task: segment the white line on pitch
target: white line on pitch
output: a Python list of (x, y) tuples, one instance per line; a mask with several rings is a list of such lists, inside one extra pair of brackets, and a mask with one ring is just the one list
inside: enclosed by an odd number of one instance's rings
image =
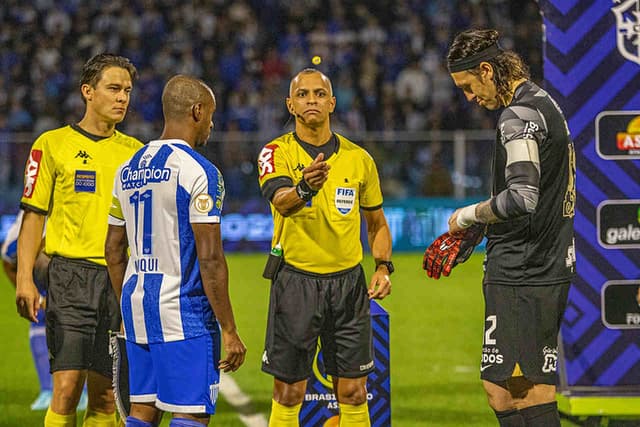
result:
[(251, 399), (243, 392), (233, 378), (229, 375), (221, 371), (220, 376), (220, 392), (231, 406), (236, 410), (241, 421), (248, 427), (267, 427), (268, 423), (263, 414), (256, 412), (251, 403)]

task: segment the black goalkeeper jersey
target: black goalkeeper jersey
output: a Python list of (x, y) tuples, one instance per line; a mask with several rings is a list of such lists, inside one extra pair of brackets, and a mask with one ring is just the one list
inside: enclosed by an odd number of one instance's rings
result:
[(538, 148), (540, 167), (539, 198), (534, 212), (488, 226), (484, 283), (510, 285), (546, 285), (570, 282), (575, 273), (575, 251), (573, 233), (573, 222), (576, 192), (575, 187), (575, 155), (573, 145), (564, 116), (555, 101), (542, 89), (528, 80), (516, 89), (512, 102), (501, 114), (498, 122), (493, 167), (493, 197), (507, 189), (505, 174), (507, 158), (505, 143), (519, 139), (534, 139)]

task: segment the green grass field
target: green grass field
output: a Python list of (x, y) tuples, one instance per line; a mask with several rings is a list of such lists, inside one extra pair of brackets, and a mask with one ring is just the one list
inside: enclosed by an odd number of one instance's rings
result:
[[(483, 307), (481, 289), (482, 255), (476, 254), (468, 262), (457, 267), (451, 277), (436, 281), (427, 278), (421, 268), (422, 254), (394, 254), (396, 272), (393, 276), (393, 294), (381, 303), (390, 314), (392, 413), (393, 427), (444, 426), (497, 426), (492, 411), (488, 408), (479, 378), (478, 367), (483, 327)], [(265, 254), (236, 254), (228, 255), (232, 300), (240, 333), (248, 349), (247, 359), (243, 367), (232, 375), (244, 392), (250, 396), (256, 409), (265, 414), (269, 414), (272, 378), (260, 371), (260, 367), (268, 301), (268, 282), (261, 277)], [(44, 412), (30, 412), (29, 405), (38, 393), (37, 379), (28, 347), (28, 323), (16, 314), (14, 289), (3, 276), (0, 282), (0, 340), (2, 344), (0, 376), (0, 426), (41, 426)], [(244, 425), (223, 398), (211, 425), (235, 427)], [(374, 264), (367, 258), (364, 265), (369, 272)]]

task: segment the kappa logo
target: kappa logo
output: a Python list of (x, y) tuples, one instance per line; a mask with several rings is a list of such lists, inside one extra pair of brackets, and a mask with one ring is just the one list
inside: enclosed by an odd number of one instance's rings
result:
[(275, 163), (274, 156), (275, 150), (279, 148), (279, 146), (275, 144), (267, 144), (260, 153), (258, 157), (258, 161), (259, 173), (260, 178), (264, 177), (264, 176), (275, 172)]
[(269, 364), (268, 355), (267, 357), (267, 352), (266, 349), (263, 353), (262, 358), (262, 362), (265, 364)]
[(25, 183), (24, 188), (23, 197), (27, 198), (31, 198), (33, 195), (39, 172), (40, 163), (42, 158), (42, 150), (31, 150), (30, 154), (25, 170)]
[(83, 160), (83, 164), (87, 164), (89, 160), (93, 160), (93, 158), (84, 150), (79, 150), (75, 157), (73, 158), (80, 158)]
[(640, 10), (640, 0), (613, 0), (615, 6), (611, 8), (616, 18), (617, 40), (617, 44), (618, 50), (623, 57), (629, 60), (640, 64), (640, 15), (637, 10)]

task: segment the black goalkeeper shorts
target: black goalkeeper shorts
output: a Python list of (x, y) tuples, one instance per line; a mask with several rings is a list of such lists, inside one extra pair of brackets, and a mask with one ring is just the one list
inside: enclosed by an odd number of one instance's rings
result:
[(319, 337), (322, 347), (324, 365), (327, 374), (339, 377), (356, 378), (368, 375), (374, 369), (370, 305), (364, 273), (360, 265), (341, 272), (330, 274), (316, 274), (301, 271), (285, 264), (272, 283), (265, 348), (262, 359), (262, 370), (287, 383), (291, 383), (307, 379), (312, 373), (312, 366)]
[[(569, 284), (543, 286), (520, 286), (484, 285), (483, 290), (485, 301), (485, 325), (481, 364), (481, 379), (500, 384), (513, 376), (523, 376), (534, 383), (555, 385), (558, 354), (558, 335), (560, 326), (567, 303)], [(517, 363), (521, 372), (516, 371)]]
[(47, 297), (46, 316), (47, 342), (51, 368), (51, 372), (66, 370), (91, 370), (111, 378), (112, 374), (112, 360), (109, 354), (109, 331), (119, 331), (121, 319), (118, 302), (109, 280), (106, 267), (84, 260), (68, 259), (54, 255), (49, 266), (49, 285)]

